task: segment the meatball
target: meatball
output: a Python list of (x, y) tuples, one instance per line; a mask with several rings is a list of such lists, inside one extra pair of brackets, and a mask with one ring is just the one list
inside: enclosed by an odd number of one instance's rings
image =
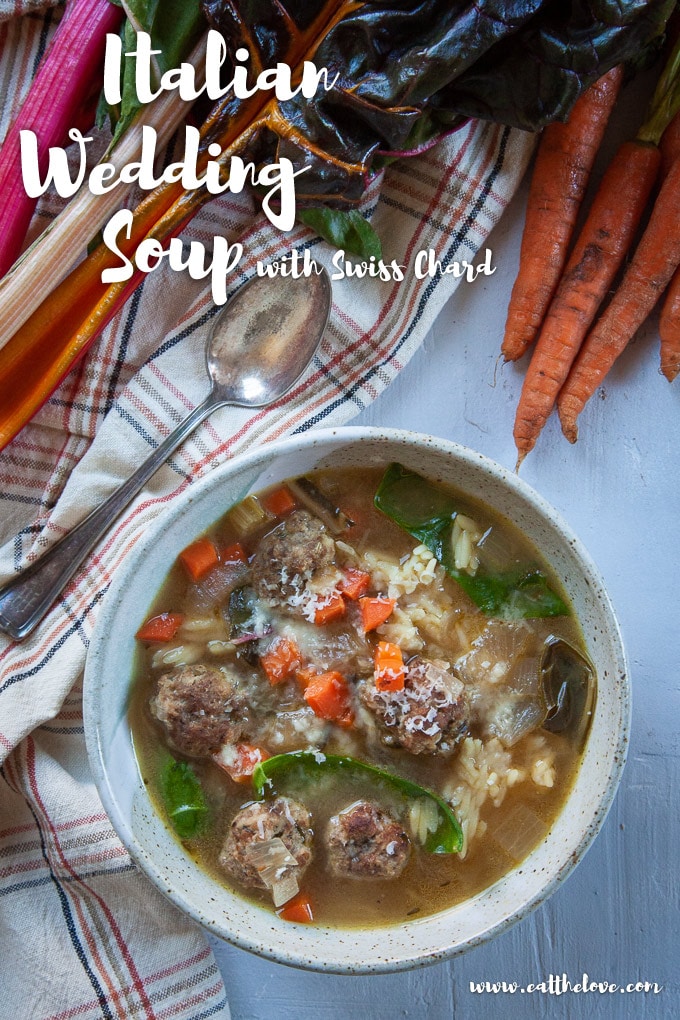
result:
[(326, 845), (330, 869), (337, 876), (360, 878), (396, 878), (402, 873), (410, 856), (411, 844), (407, 834), (399, 823), (387, 813), (369, 801), (358, 801), (330, 819), (326, 832)]
[[(267, 863), (258, 852), (258, 844), (264, 851), (266, 843), (272, 848), (272, 869), (277, 880), (292, 875), (299, 881), (312, 858), (312, 834), (310, 813), (303, 804), (286, 797), (278, 797), (272, 801), (256, 802), (245, 806), (235, 816), (218, 859), (220, 866), (243, 886), (264, 889), (271, 887), (273, 881), (266, 875)], [(278, 838), (284, 846), (278, 848), (270, 842)], [(288, 858), (282, 865), (281, 853)]]
[(365, 683), (359, 692), (363, 703), (376, 718), (382, 742), (389, 746), (400, 747), (414, 754), (450, 754), (468, 730), (469, 705), (464, 685), (445, 663), (423, 659), (418, 656), (411, 660), (407, 666), (403, 690), (396, 691), (381, 691), (371, 682)]
[(176, 750), (190, 757), (207, 757), (227, 741), (237, 740), (243, 732), (243, 712), (246, 702), (237, 689), (234, 681), (226, 671), (201, 665), (189, 665), (159, 677), (156, 693), (150, 700), (150, 712), (164, 727), (168, 744)]
[(309, 582), (317, 580), (333, 566), (335, 554), (335, 541), (328, 535), (322, 522), (306, 511), (300, 510), (294, 512), (281, 524), (261, 540), (252, 563), (253, 582), (257, 594), (271, 605), (279, 607), (304, 616), (305, 606), (304, 592)]

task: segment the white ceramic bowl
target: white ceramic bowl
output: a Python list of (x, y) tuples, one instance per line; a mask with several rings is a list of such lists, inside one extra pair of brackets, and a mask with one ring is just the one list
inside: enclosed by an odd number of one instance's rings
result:
[[(618, 625), (604, 585), (580, 542), (546, 502), (516, 476), (476, 452), (433, 437), (395, 430), (346, 428), (313, 432), (265, 447), (229, 462), (186, 491), (135, 546), (116, 575), (101, 611), (89, 650), (85, 680), (85, 725), (89, 755), (102, 800), (115, 829), (137, 863), (161, 891), (205, 928), (237, 945), (283, 963), (340, 973), (385, 972), (452, 957), (498, 934), (542, 902), (578, 863), (601, 825), (613, 797), (624, 764), (629, 725), (629, 691), (625, 657)], [(516, 523), (546, 556), (561, 579), (575, 607), (598, 678), (598, 696), (582, 765), (565, 807), (545, 841), (503, 879), (470, 900), (434, 915), (389, 928), (345, 930), (291, 924), (215, 884), (184, 852), (153, 809), (146, 794), (133, 751), (126, 713), (135, 642), (134, 635), (176, 554), (244, 495), (294, 475), (327, 466), (384, 466), (395, 459), (435, 480), (442, 479), (494, 506)]]

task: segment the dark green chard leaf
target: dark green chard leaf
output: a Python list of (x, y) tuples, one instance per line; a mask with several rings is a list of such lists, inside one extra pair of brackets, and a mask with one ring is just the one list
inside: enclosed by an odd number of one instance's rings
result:
[(158, 58), (162, 72), (179, 66), (186, 57), (206, 27), (199, 0), (155, 0), (152, 26), (152, 45), (162, 51)]
[(671, 0), (598, 0), (598, 4), (577, 0), (567, 5), (551, 0), (479, 0), (474, 5), (456, 0), (313, 0), (292, 4), (292, 0), (202, 0), (208, 22), (224, 34), (232, 54), (239, 45), (249, 48), (252, 66), (273, 67), (278, 61), (299, 68), (303, 60), (311, 60), (338, 80), (329, 92), (320, 87), (311, 99), (300, 95), (286, 101), (269, 100), (263, 108), (261, 97), (240, 101), (229, 95), (216, 104), (206, 125), (205, 141), (233, 140), (234, 123), (259, 124), (256, 137), (248, 133), (247, 144), (262, 163), (286, 157), (306, 172), (296, 181), (297, 202), (309, 204), (355, 204), (363, 193), (377, 152), (403, 151), (426, 111), (430, 118), (420, 126), (429, 133), (452, 126), (471, 115), (535, 131), (553, 119), (565, 119), (580, 93), (610, 68), (637, 55), (662, 32), (675, 3)]
[(164, 804), (168, 817), (176, 832), (182, 839), (191, 839), (200, 834), (204, 827), (208, 817), (208, 809), (200, 783), (190, 765), (170, 758), (163, 767), (161, 778), (161, 787)]
[(277, 789), (276, 780), (298, 775), (306, 779), (316, 776), (349, 772), (365, 775), (390, 787), (411, 802), (424, 799), (437, 805), (438, 823), (436, 830), (429, 832), (424, 848), (427, 852), (440, 854), (459, 853), (463, 846), (463, 835), (459, 822), (446, 802), (436, 794), (410, 781), (351, 757), (328, 754), (318, 751), (296, 751), (275, 756), (257, 765), (253, 773), (253, 787), (257, 798), (263, 798), (266, 790), (273, 794)]
[(573, 0), (569, 4), (549, 1), (541, 3), (493, 4), (502, 16), (505, 9), (534, 8), (535, 14), (516, 32), (504, 31), (492, 47), (433, 98), (433, 105), (443, 111), (456, 110), (457, 114), (495, 120), (528, 130), (536, 130), (552, 120), (564, 120), (578, 97), (587, 86), (617, 64), (640, 61), (640, 57), (660, 35), (675, 6), (674, 0), (597, 0)]
[(373, 257), (378, 260), (382, 257), (382, 247), (380, 239), (368, 221), (356, 210), (345, 211), (324, 207), (310, 208), (299, 210), (298, 219), (312, 229), (321, 237), (335, 248), (344, 250), (363, 259)]
[(447, 492), (423, 477), (395, 462), (386, 470), (375, 497), (375, 506), (422, 544), (426, 546), (476, 605), (488, 615), (512, 619), (546, 617), (570, 614), (567, 605), (550, 587), (544, 574), (538, 569), (520, 569), (496, 573), (487, 572), (481, 565), (474, 576), (458, 569), (454, 566), (451, 530), (458, 511)]

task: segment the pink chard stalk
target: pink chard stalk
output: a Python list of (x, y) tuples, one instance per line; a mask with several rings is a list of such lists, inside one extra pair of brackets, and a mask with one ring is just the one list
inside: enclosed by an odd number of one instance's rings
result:
[(106, 0), (69, 0), (65, 14), (46, 53), (19, 113), (10, 128), (0, 150), (0, 278), (8, 271), (20, 253), (37, 200), (26, 195), (23, 185), (20, 154), (20, 130), (31, 130), (37, 135), (40, 171), (44, 173), (50, 147), (64, 144), (70, 129), (78, 124), (80, 114), (102, 72), (106, 33), (118, 33), (123, 17), (123, 10)]

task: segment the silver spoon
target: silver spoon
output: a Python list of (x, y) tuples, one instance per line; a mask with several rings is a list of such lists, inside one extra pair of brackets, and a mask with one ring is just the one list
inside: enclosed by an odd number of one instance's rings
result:
[(331, 283), (326, 269), (317, 266), (317, 272), (296, 278), (255, 277), (237, 292), (215, 319), (206, 345), (206, 365), (213, 386), (207, 397), (157, 448), (128, 480), (38, 560), (0, 589), (0, 628), (16, 640), (24, 638), (36, 627), (90, 551), (112, 523), (160, 466), (207, 416), (218, 407), (228, 404), (255, 408), (269, 405), (284, 395), (302, 375), (315, 353), (327, 323), (331, 304)]

